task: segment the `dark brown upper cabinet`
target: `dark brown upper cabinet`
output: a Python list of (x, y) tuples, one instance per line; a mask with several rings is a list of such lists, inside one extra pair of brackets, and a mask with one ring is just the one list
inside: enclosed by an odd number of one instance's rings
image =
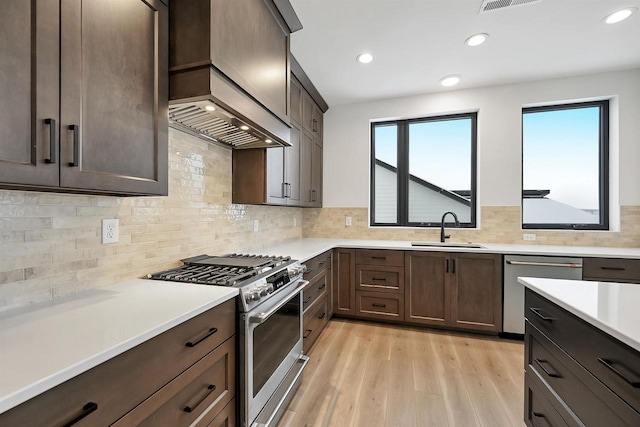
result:
[(11, 0), (0, 3), (0, 24), (5, 31), (0, 46), (0, 55), (8, 60), (0, 62), (0, 97), (5, 112), (0, 119), (0, 186), (8, 188), (123, 195), (166, 195), (168, 179), (168, 125), (167, 114), (168, 92), (168, 7), (159, 0), (115, 0), (107, 2), (84, 0), (41, 0), (34, 2)]

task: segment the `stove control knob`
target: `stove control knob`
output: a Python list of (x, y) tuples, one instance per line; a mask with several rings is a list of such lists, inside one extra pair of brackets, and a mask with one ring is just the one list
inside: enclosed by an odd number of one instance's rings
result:
[(249, 303), (253, 301), (258, 301), (260, 298), (259, 292), (255, 291), (250, 291), (245, 295), (245, 299), (247, 303)]
[(268, 294), (270, 294), (274, 292), (274, 287), (272, 283), (269, 283), (267, 286), (267, 290)]
[(259, 292), (259, 296), (262, 297), (267, 296), (268, 294), (268, 290), (267, 286), (260, 286), (262, 287), (258, 288), (257, 292)]

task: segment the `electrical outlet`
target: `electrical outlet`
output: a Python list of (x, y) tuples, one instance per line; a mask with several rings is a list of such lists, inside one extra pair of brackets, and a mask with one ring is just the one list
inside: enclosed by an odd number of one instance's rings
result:
[(102, 219), (102, 244), (118, 243), (119, 239), (119, 219)]
[(526, 241), (535, 241), (536, 239), (536, 234), (523, 234), (523, 240)]
[(253, 221), (253, 228), (254, 232), (260, 231), (259, 230), (259, 219), (258, 221), (257, 219)]
[(352, 226), (352, 217), (348, 216), (346, 216), (345, 219), (345, 226), (348, 227)]

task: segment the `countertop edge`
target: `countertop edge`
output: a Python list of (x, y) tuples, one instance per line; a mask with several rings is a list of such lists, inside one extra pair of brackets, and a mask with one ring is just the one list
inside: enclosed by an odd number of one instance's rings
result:
[(8, 395), (0, 397), (0, 414), (5, 412), (87, 371), (147, 341), (192, 318), (237, 296), (239, 291), (235, 288), (228, 288), (229, 293), (219, 297), (153, 328), (79, 362), (50, 376), (31, 384)]
[(536, 280), (535, 278), (523, 277), (519, 277), (518, 281), (526, 287), (571, 313), (586, 322), (637, 351), (640, 352), (640, 342), (637, 341), (613, 327), (586, 313), (567, 302), (552, 295), (535, 285), (531, 280)]

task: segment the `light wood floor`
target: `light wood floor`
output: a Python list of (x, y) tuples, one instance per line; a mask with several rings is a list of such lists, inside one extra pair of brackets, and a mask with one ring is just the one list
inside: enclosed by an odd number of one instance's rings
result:
[(333, 319), (310, 351), (310, 361), (305, 371), (302, 385), (284, 415), (278, 427), (327, 426), (380, 426), (419, 427), (436, 426), (482, 427), (523, 426), (523, 367), (524, 347), (522, 342), (490, 338), (477, 335), (443, 332), (418, 328), (389, 326), (383, 324)]

